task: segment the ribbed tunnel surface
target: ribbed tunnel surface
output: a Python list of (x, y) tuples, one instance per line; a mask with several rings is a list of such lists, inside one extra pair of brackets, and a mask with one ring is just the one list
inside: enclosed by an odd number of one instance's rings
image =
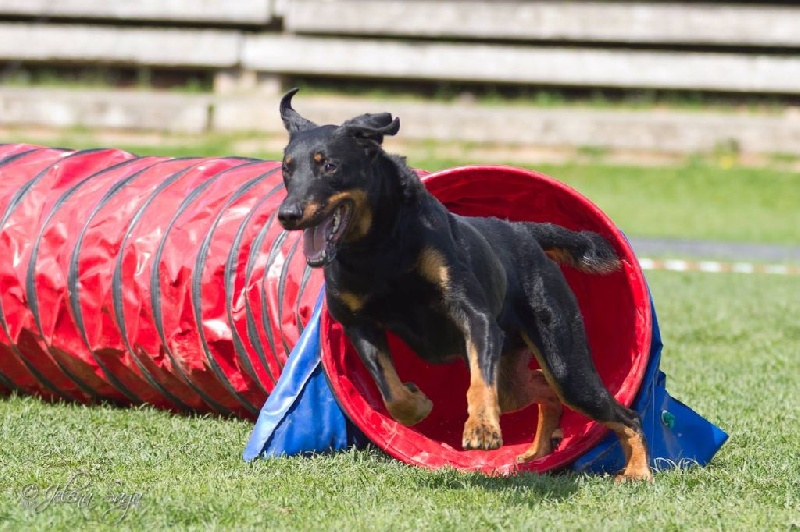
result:
[[(147, 403), (175, 411), (214, 412), (254, 418), (281, 374), (282, 367), (310, 317), (323, 283), (321, 270), (309, 270), (299, 246), (302, 232), (284, 232), (276, 220), (277, 207), (284, 196), (279, 162), (229, 157), (203, 158), (138, 157), (116, 149), (72, 151), (17, 144), (0, 147), (0, 389), (84, 403), (103, 400), (121, 404)], [(629, 244), (610, 220), (583, 196), (543, 174), (505, 167), (454, 168), (425, 177), (426, 187), (455, 213), (557, 223), (573, 229), (592, 229), (608, 237), (623, 259), (623, 270), (607, 276), (584, 275), (565, 266), (563, 270), (581, 305), (594, 358), (605, 383), (622, 403), (630, 404), (639, 388), (650, 348), (651, 314), (645, 282)], [(389, 418), (369, 375), (336, 324), (322, 312), (322, 361), (333, 391), (347, 416), (375, 443), (397, 458), (419, 466), (507, 472), (515, 469), (514, 458), (534, 439), (536, 407), (502, 418), (506, 446), (497, 452), (460, 451), (460, 437), (466, 414), (467, 371), (463, 364), (428, 367), (395, 338), (391, 344), (401, 378), (417, 383), (435, 402), (431, 417), (409, 429)], [(526, 467), (542, 471), (566, 465), (600, 440), (606, 430), (578, 413), (566, 411), (561, 424), (566, 438), (553, 454)]]
[(321, 275), (312, 275), (298, 249), (300, 234), (283, 232), (273, 215), (283, 196), (279, 162), (234, 158), (194, 158), (138, 157), (116, 149), (73, 151), (22, 145), (0, 145), (0, 257), (0, 329), (0, 381), (5, 389), (82, 402), (105, 400), (123, 404), (149, 403), (162, 408), (254, 416), (279, 377), (281, 368), (309, 316), (321, 286)]

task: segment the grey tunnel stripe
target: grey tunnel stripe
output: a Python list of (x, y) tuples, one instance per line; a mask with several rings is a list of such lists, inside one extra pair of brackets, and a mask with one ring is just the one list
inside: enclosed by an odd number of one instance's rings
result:
[[(0, 221), (0, 228), (4, 227), (10, 217), (24, 198), (26, 197), (32, 187), (42, 179), (52, 168), (56, 164), (69, 158), (78, 157), (100, 151), (100, 149), (85, 150), (77, 151), (64, 157), (60, 156), (44, 168), (32, 179), (17, 190), (7, 206)], [(22, 363), (38, 381), (56, 395), (68, 400), (76, 402), (81, 402), (77, 397), (64, 390), (61, 390), (42, 375), (20, 350), (11, 338), (10, 330), (6, 320), (4, 310), (0, 304), (0, 323), (11, 342), (13, 352)]]
[(179, 218), (188, 207), (211, 185), (227, 172), (234, 170), (243, 164), (253, 164), (245, 162), (238, 165), (217, 173), (193, 189), (181, 203), (166, 227), (159, 243), (153, 262), (155, 267), (151, 269), (150, 286), (150, 296), (154, 322), (165, 352), (171, 361), (173, 372), (180, 377), (210, 406), (219, 413), (231, 413), (230, 410), (216, 401), (191, 381), (181, 368), (167, 342), (163, 319), (163, 311), (161, 307), (161, 283), (159, 266), (169, 234)]
[(36, 290), (36, 264), (43, 236), (50, 221), (62, 206), (66, 204), (70, 197), (74, 194), (85, 184), (91, 180), (137, 161), (137, 159), (129, 159), (112, 166), (104, 168), (84, 178), (68, 189), (57, 199), (52, 208), (40, 225), (39, 231), (34, 241), (33, 249), (27, 266), (26, 289), (29, 307), (32, 313), (40, 335), (47, 346), (52, 358), (63, 372), (80, 388), (90, 396), (97, 400), (101, 399), (97, 392), (60, 362), (58, 356), (54, 355), (44, 333), (41, 321), (38, 298), (38, 294)]
[[(240, 252), (244, 233), (252, 218), (270, 197), (283, 188), (282, 182), (265, 194), (248, 213), (241, 223), (236, 233), (226, 260), (224, 276), (226, 309), (227, 318), (231, 328), (234, 347), (249, 374), (255, 383), (267, 394), (267, 390), (263, 386), (245, 348), (241, 337), (234, 323), (233, 310), (234, 285), (236, 272), (236, 261)], [(246, 291), (247, 284), (243, 287)]]
[[(102, 359), (95, 354), (87, 335), (84, 324), (84, 319), (80, 302), (79, 263), (80, 252), (82, 248), (84, 238), (88, 229), (95, 217), (110, 200), (115, 196), (127, 185), (148, 170), (154, 167), (158, 163), (152, 163), (121, 180), (114, 183), (93, 209), (87, 218), (78, 236), (70, 257), (67, 281), (70, 306), (77, 326), (81, 333), (84, 343), (95, 361), (111, 383), (132, 401), (136, 403), (144, 402), (133, 390), (126, 387), (106, 366)], [(141, 162), (146, 158), (136, 159)]]
[(127, 242), (152, 201), (165, 189), (184, 175), (190, 170), (203, 163), (198, 162), (194, 165), (189, 166), (171, 174), (150, 194), (131, 219), (119, 247), (115, 263), (115, 267), (112, 277), (112, 295), (115, 319), (125, 346), (140, 371), (149, 384), (176, 405), (183, 411), (188, 411), (192, 409), (158, 382), (139, 358), (138, 354), (130, 344), (128, 338), (126, 320), (124, 311), (122, 281), (122, 261)]
[[(249, 298), (245, 298), (245, 307), (247, 331), (256, 352), (273, 384), (277, 383), (276, 377), (274, 376), (266, 359), (266, 353), (257, 330), (254, 314), (250, 303)], [(260, 250), (264, 240), (277, 215), (277, 208), (270, 215), (262, 228), (257, 235), (250, 249), (247, 263), (245, 281), (245, 286), (250, 286), (253, 271), (255, 267), (255, 258)], [(274, 343), (271, 328), (266, 328), (265, 333), (271, 350), (274, 354)], [(264, 300), (261, 305), (265, 304)]]

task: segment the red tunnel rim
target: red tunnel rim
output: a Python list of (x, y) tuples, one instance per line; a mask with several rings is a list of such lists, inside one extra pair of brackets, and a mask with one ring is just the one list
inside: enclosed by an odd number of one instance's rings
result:
[[(375, 423), (377, 415), (382, 418), (338, 371), (339, 363), (331, 349), (328, 335), (333, 321), (324, 308), (321, 330), (321, 354), (323, 366), (334, 393), (348, 418), (375, 444), (390, 455), (404, 462), (430, 469), (448, 466), (467, 471), (480, 471), (490, 474), (510, 474), (523, 469), (543, 472), (565, 467), (599, 443), (609, 431), (603, 426), (594, 422), (586, 434), (567, 448), (559, 451), (557, 460), (548, 460), (551, 456), (520, 468), (513, 464), (491, 465), (481, 461), (472, 464), (469, 458), (454, 461), (430, 459), (429, 452), (436, 452), (436, 441), (392, 421)], [(573, 188), (543, 173), (515, 167), (495, 165), (454, 167), (422, 177), (429, 191), (436, 196), (452, 178), (462, 179), (476, 172), (502, 175), (512, 179), (533, 179), (545, 182), (550, 187), (577, 200), (614, 240), (615, 245), (628, 269), (628, 282), (640, 320), (636, 332), (637, 356), (633, 359), (627, 376), (614, 395), (624, 406), (631, 406), (638, 392), (648, 363), (652, 329), (652, 318), (649, 293), (643, 273), (629, 243), (621, 231), (599, 207)]]

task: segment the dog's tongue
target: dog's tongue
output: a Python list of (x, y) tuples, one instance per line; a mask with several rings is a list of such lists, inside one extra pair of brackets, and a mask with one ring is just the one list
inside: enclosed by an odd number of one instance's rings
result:
[(304, 253), (307, 259), (317, 259), (321, 257), (325, 250), (327, 245), (327, 241), (332, 223), (332, 218), (328, 218), (323, 222), (315, 227), (309, 228), (304, 230)]

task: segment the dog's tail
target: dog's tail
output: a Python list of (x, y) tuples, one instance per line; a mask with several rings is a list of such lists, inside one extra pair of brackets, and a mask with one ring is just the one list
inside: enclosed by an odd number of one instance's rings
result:
[(621, 265), (619, 258), (610, 243), (599, 234), (591, 231), (573, 231), (554, 224), (544, 223), (528, 223), (527, 225), (532, 236), (538, 242), (550, 259), (560, 264), (565, 264), (587, 273), (605, 274), (613, 272), (619, 269)]

